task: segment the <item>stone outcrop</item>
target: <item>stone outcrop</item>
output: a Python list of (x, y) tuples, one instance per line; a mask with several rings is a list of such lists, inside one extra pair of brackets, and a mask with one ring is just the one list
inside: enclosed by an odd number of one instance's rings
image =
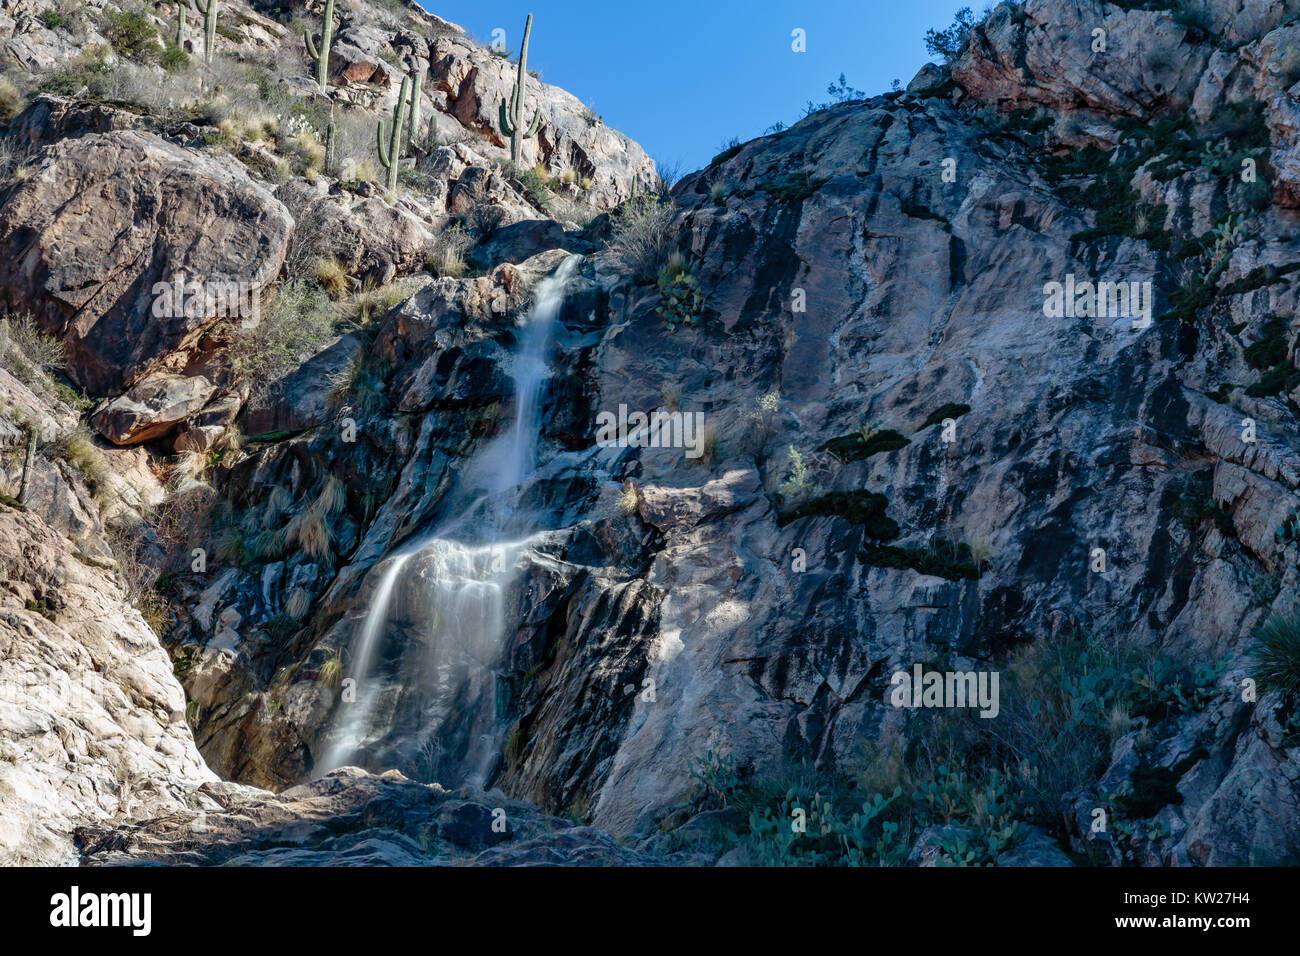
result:
[(179, 273), (198, 283), (243, 282), (254, 297), (279, 273), (293, 223), (284, 207), (232, 160), (176, 146), (152, 134), (136, 131), (117, 131), (65, 140), (47, 149), (34, 173), (9, 196), (0, 212), (0, 290), (11, 307), (31, 310), (46, 329), (64, 338), (70, 376), (76, 384), (95, 394), (115, 394), (164, 362), (182, 356), (217, 318), (199, 295), (159, 313), (156, 284), (172, 284)]
[[(106, 566), (74, 551), (71, 543), (31, 513), (0, 505), (0, 752), (0, 852), (8, 864), (69, 864), (79, 859), (71, 833), (76, 826), (98, 821), (132, 821), (182, 805), (187, 791), (216, 779), (199, 755), (185, 719), (186, 701), (169, 659), (138, 611), (126, 603)], [(38, 551), (43, 559), (34, 564), (28, 556)]]

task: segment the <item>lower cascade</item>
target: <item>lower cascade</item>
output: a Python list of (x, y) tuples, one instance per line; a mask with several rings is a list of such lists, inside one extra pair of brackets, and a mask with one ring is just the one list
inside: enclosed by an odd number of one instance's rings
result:
[(515, 506), (520, 489), (536, 466), (542, 387), (550, 372), (545, 359), (551, 331), (563, 302), (565, 286), (583, 259), (574, 254), (538, 285), (511, 368), (517, 410), (512, 428), (486, 446), (467, 466), (461, 498), (468, 503), (452, 517), (378, 565), (369, 607), (352, 643), (348, 672), (354, 694), (345, 695), (315, 771), (318, 776), (350, 763), (378, 771), (395, 768), (417, 778), (483, 786), (502, 747), (503, 727), (497, 693), (499, 663), (506, 626), (507, 595), (535, 538), (528, 532), (529, 516)]

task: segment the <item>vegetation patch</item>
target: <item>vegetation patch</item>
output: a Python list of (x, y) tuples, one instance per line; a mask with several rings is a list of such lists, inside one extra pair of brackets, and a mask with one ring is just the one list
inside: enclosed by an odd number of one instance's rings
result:
[(683, 257), (675, 251), (659, 272), (657, 284), (662, 299), (655, 312), (666, 322), (669, 331), (673, 331), (678, 324), (696, 325), (704, 307), (704, 300), (698, 289), (698, 281), (685, 265)]
[(899, 535), (898, 524), (886, 515), (888, 500), (885, 495), (864, 490), (832, 492), (814, 499), (778, 515), (777, 524), (782, 527), (800, 518), (812, 516), (839, 516), (852, 524), (864, 527), (869, 538), (879, 541), (891, 540)]
[(918, 432), (942, 422), (946, 419), (956, 419), (970, 412), (971, 406), (961, 403), (947, 403), (931, 413), (917, 430)]
[(766, 192), (774, 199), (780, 202), (799, 203), (809, 198), (828, 181), (828, 177), (814, 177), (805, 171), (784, 174), (762, 184), (758, 188)]
[(983, 565), (975, 556), (970, 545), (964, 542), (954, 543), (941, 538), (934, 538), (925, 548), (907, 548), (884, 545), (866, 545), (859, 551), (859, 559), (863, 564), (874, 567), (888, 567), (900, 569), (910, 569), (951, 580), (977, 580), (982, 573)]
[(1197, 748), (1194, 752), (1172, 767), (1150, 766), (1140, 765), (1132, 770), (1129, 779), (1131, 792), (1117, 796), (1115, 802), (1125, 817), (1132, 820), (1152, 817), (1165, 806), (1183, 804), (1183, 797), (1176, 786), (1184, 774), (1200, 760), (1210, 755), (1204, 748)]
[(1262, 694), (1272, 701), (1276, 718), (1284, 731), (1286, 743), (1290, 746), (1300, 740), (1300, 613), (1292, 612), (1271, 617), (1255, 632), (1250, 673)]
[(1284, 317), (1273, 315), (1268, 318), (1261, 329), (1260, 338), (1244, 350), (1244, 358), (1249, 367), (1262, 371), (1259, 381), (1247, 387), (1246, 394), (1252, 397), (1265, 397), (1289, 392), (1300, 385), (1300, 371), (1288, 357), (1292, 343), (1288, 340), (1289, 323)]
[(846, 464), (853, 461), (862, 460), (877, 454), (893, 451), (904, 447), (910, 443), (908, 439), (893, 429), (877, 430), (865, 428), (858, 432), (829, 440), (817, 450), (828, 451), (840, 462)]
[[(1156, 719), (1205, 707), (1218, 693), (1223, 664), (1188, 667), (1147, 647), (1067, 628), (1060, 634), (1020, 646), (995, 663), (1003, 676), (1002, 710), (995, 722), (971, 714), (921, 709), (902, 711), (906, 725), (889, 745), (865, 744), (860, 757), (827, 774), (799, 764), (765, 775), (738, 766), (731, 757), (712, 752), (690, 763), (692, 789), (682, 809), (689, 815), (708, 810), (730, 810), (711, 831), (688, 838), (720, 852), (739, 848), (750, 864), (777, 866), (902, 865), (923, 830), (936, 826), (937, 864), (947, 866), (987, 866), (1025, 837), (1026, 825), (1037, 826), (1064, 844), (1074, 794), (1093, 788), (1109, 763), (1113, 742), (1134, 729), (1137, 714)], [(1133, 814), (1170, 797), (1170, 785), (1206, 754), (1199, 750), (1162, 773), (1144, 769), (1128, 797)], [(803, 810), (807, 825), (801, 834), (791, 829), (796, 810)], [(961, 669), (943, 660), (924, 663), (927, 668), (943, 671)]]
[(735, 157), (743, 149), (743, 144), (734, 141), (722, 151), (714, 156), (710, 162), (708, 168), (711, 169)]

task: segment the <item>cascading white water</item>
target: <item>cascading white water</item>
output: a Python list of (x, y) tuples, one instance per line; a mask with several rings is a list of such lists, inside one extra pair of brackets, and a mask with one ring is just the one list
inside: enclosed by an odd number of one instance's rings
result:
[[(465, 782), (481, 785), (500, 749), (495, 701), (496, 673), (506, 626), (506, 593), (532, 540), (502, 540), (510, 496), (534, 470), (540, 419), (542, 386), (550, 372), (545, 358), (552, 327), (564, 302), (564, 287), (582, 260), (575, 254), (539, 284), (510, 371), (515, 387), (516, 405), (513, 428), (488, 446), (465, 471), (469, 505), (456, 517), (390, 558), (383, 568), (345, 670), (355, 682), (355, 701), (342, 703), (316, 771), (321, 774), (350, 762), (366, 762), (363, 752), (379, 758), (405, 750), (407, 764), (416, 745), (430, 773), (457, 767), (465, 780), (441, 781), (449, 785)], [(422, 653), (408, 653), (388, 667), (396, 674), (380, 675), (378, 654), (391, 627), (395, 595), (406, 610), (402, 617), (411, 641), (426, 645)], [(386, 741), (395, 711), (402, 706), (419, 714), (416, 739)], [(528, 524), (525, 516), (513, 514), (513, 524)], [(413, 626), (411, 607), (423, 620)]]
[(532, 308), (511, 371), (516, 393), (516, 416), (510, 440), (503, 446), (506, 458), (494, 484), (495, 490), (504, 491), (517, 487), (534, 468), (537, 440), (540, 429), (540, 406), (541, 388), (550, 371), (546, 361), (546, 354), (552, 328), (564, 301), (563, 289), (581, 261), (581, 256), (570, 256), (553, 274), (539, 283)]

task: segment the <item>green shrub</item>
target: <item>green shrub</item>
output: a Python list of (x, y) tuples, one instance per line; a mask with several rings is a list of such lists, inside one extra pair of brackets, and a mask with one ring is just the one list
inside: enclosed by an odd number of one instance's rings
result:
[(715, 155), (709, 164), (709, 168), (711, 169), (735, 157), (741, 150), (743, 146), (737, 138), (732, 138), (722, 151)]
[(143, 63), (157, 62), (163, 52), (157, 31), (146, 14), (140, 10), (105, 11), (103, 25), (104, 34), (118, 54), (128, 59)]
[(265, 390), (298, 367), (305, 360), (323, 349), (332, 339), (338, 316), (336, 307), (325, 292), (314, 283), (304, 280), (291, 280), (280, 285), (257, 326), (243, 332), (237, 337), (233, 350), (233, 365), (236, 375), (253, 382), (256, 389)]
[[(1024, 837), (1026, 823), (1040, 827), (1061, 840), (1077, 794), (1091, 790), (1109, 763), (1114, 740), (1131, 729), (1133, 717), (1141, 713), (1153, 719), (1206, 705), (1217, 693), (1223, 665), (1184, 667), (1151, 648), (1087, 637), (1075, 629), (1017, 648), (1002, 663), (1001, 712), (996, 720), (984, 720), (973, 714), (909, 708), (891, 744), (865, 744), (860, 759), (827, 776), (798, 767), (777, 771), (772, 778), (757, 777), (727, 761), (705, 760), (691, 810), (724, 806), (738, 812), (744, 823), (708, 834), (703, 840), (720, 850), (740, 847), (751, 862), (763, 865), (897, 865), (904, 862), (915, 839), (926, 826), (942, 827), (934, 841), (939, 865), (988, 865)], [(1169, 768), (1142, 765), (1130, 780), (1131, 790), (1114, 798), (1121, 815), (1148, 814), (1177, 799), (1171, 787), (1205, 752), (1195, 751)], [(940, 670), (954, 669), (948, 663), (933, 660), (925, 665)], [(791, 827), (802, 815), (803, 829)]]
[(532, 168), (523, 168), (505, 160), (502, 164), (502, 169), (506, 176), (536, 208), (550, 216), (554, 214), (553, 194), (548, 181), (539, 170)]
[(886, 515), (888, 500), (884, 495), (864, 490), (831, 492), (777, 515), (778, 526), (784, 526), (795, 520), (810, 516), (837, 516), (866, 529), (867, 536), (874, 540), (891, 540), (899, 535), (899, 525)]
[(1300, 730), (1300, 613), (1293, 612), (1270, 617), (1255, 633), (1251, 662), (1251, 675), (1256, 682), (1261, 693), (1273, 698), (1277, 706), (1280, 723), (1292, 734)]
[(111, 498), (112, 492), (109, 469), (89, 430), (83, 424), (67, 434), (60, 440), (58, 449), (62, 457), (78, 471), (95, 498), (103, 506), (107, 504)]
[(868, 458), (876, 454), (884, 453), (900, 449), (908, 445), (911, 441), (893, 429), (878, 430), (867, 425), (857, 433), (831, 439), (818, 449), (827, 451), (843, 464)]
[(809, 487), (808, 469), (802, 454), (794, 446), (789, 445), (790, 471), (787, 478), (779, 487), (780, 494), (787, 499), (798, 500), (806, 494)]
[(963, 7), (957, 11), (951, 25), (945, 30), (929, 29), (925, 35), (925, 45), (928, 53), (932, 56), (941, 58), (946, 62), (956, 59), (964, 47), (968, 33), (975, 25), (975, 19), (971, 8)]
[(793, 203), (802, 202), (809, 198), (828, 181), (826, 177), (813, 177), (807, 170), (780, 175), (769, 181), (761, 184), (758, 188), (766, 192), (776, 201)]
[(159, 63), (167, 72), (175, 72), (183, 70), (189, 66), (190, 60), (189, 54), (182, 48), (173, 43), (168, 42), (164, 48), (159, 59)]
[(47, 8), (40, 13), (38, 18), (45, 27), (50, 30), (57, 30), (61, 29), (67, 31), (71, 29), (73, 25), (73, 21), (58, 11), (52, 8)]

